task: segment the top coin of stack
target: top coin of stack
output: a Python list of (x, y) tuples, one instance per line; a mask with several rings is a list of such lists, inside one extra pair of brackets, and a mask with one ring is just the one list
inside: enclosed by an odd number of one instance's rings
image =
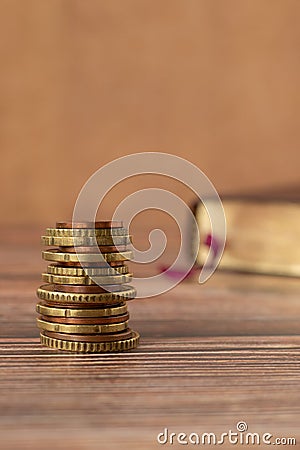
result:
[(41, 315), (37, 320), (38, 326), (41, 330), (41, 344), (63, 350), (83, 352), (100, 352), (128, 350), (137, 346), (139, 337), (138, 333), (131, 330), (128, 325), (129, 316), (125, 301), (135, 298), (136, 292), (132, 286), (125, 285), (133, 279), (125, 262), (132, 258), (132, 252), (127, 248), (131, 238), (121, 222), (103, 221), (93, 223), (81, 222), (58, 222), (55, 228), (48, 228), (42, 239), (43, 245), (59, 247), (43, 251), (42, 255), (45, 260), (51, 262), (48, 266), (47, 272), (42, 274), (42, 278), (47, 284), (40, 286), (36, 293), (41, 301), (37, 306), (37, 312)]

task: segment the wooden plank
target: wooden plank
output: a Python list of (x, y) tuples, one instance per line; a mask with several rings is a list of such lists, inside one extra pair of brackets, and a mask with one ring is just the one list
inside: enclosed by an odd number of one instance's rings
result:
[[(277, 437), (295, 437), (300, 443), (300, 379), (299, 280), (218, 273), (204, 286), (199, 286), (195, 280), (188, 280), (166, 294), (150, 299), (137, 300), (129, 303), (132, 327), (140, 331), (142, 336), (140, 348), (125, 354), (101, 355), (77, 355), (57, 352), (40, 346), (35, 321), (35, 290), (40, 282), (40, 272), (45, 265), (40, 259), (39, 243), (33, 230), (14, 233), (1, 231), (3, 242), (0, 260), (0, 417), (1, 449), (87, 449), (146, 449), (160, 448), (156, 441), (157, 436), (166, 426), (171, 433), (207, 432), (222, 433), (235, 428), (238, 421), (245, 420), (251, 432), (270, 433)], [(179, 444), (171, 448), (182, 448)]]

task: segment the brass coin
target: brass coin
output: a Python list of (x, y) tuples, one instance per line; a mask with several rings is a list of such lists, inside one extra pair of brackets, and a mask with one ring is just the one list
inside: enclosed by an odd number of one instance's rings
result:
[(60, 317), (58, 318), (65, 317), (79, 318), (98, 317), (109, 317), (116, 316), (127, 313), (127, 307), (124, 303), (119, 306), (113, 307), (103, 308), (105, 307), (97, 308), (85, 308), (83, 309), (67, 308), (51, 306), (45, 302), (41, 302), (36, 305), (36, 310), (39, 314), (47, 316)]
[(95, 236), (99, 238), (105, 236), (111, 237), (109, 236), (124, 236), (128, 235), (128, 229), (124, 228), (114, 228), (92, 229), (81, 229), (59, 228), (46, 228), (46, 236), (63, 237), (91, 237)]
[[(91, 246), (95, 245), (95, 238), (87, 236), (85, 237), (75, 237), (53, 236), (42, 236), (41, 239), (42, 244), (46, 246), (72, 247), (73, 246)], [(96, 236), (96, 243), (101, 246), (106, 245), (126, 245), (131, 243), (131, 240), (130, 236)]]
[(134, 332), (129, 328), (126, 330), (121, 332), (108, 334), (96, 334), (92, 335), (92, 334), (87, 335), (69, 334), (60, 333), (47, 331), (45, 329), (42, 333), (46, 336), (53, 338), (71, 341), (92, 342), (103, 342), (120, 341), (120, 340), (132, 338), (135, 332)]
[(88, 285), (86, 286), (82, 285), (60, 284), (54, 284), (50, 286), (52, 286), (54, 291), (68, 293), (89, 294), (95, 294), (109, 292), (118, 292), (120, 289), (120, 285), (106, 285), (106, 288), (96, 285)]
[(107, 317), (97, 318), (99, 317), (88, 318), (71, 318), (47, 316), (42, 316), (38, 317), (42, 320), (46, 321), (50, 321), (54, 323), (64, 324), (85, 325), (98, 325), (113, 324), (122, 323), (129, 320), (129, 312), (118, 316)]
[(79, 254), (88, 253), (96, 253), (99, 251), (103, 253), (123, 252), (127, 250), (127, 246), (126, 245), (122, 245), (118, 246), (110, 245), (106, 246), (103, 245), (99, 246), (83, 246), (79, 247), (69, 246), (60, 246), (59, 249), (61, 252), (72, 253), (81, 253)]
[(121, 284), (128, 283), (132, 281), (132, 275), (133, 274), (129, 273), (127, 274), (111, 276), (106, 276), (102, 277), (96, 276), (94, 277), (94, 281), (99, 285), (103, 286), (110, 285)]
[(48, 274), (71, 277), (79, 277), (88, 278), (91, 276), (102, 276), (111, 275), (113, 276), (119, 274), (128, 274), (129, 270), (127, 265), (116, 266), (112, 268), (111, 267), (95, 268), (93, 267), (84, 269), (81, 267), (69, 267), (61, 266), (57, 264), (49, 264), (47, 270)]
[(119, 221), (107, 221), (85, 222), (77, 222), (68, 221), (64, 222), (57, 222), (56, 224), (56, 228), (65, 228), (74, 229), (81, 228), (79, 229), (86, 228), (106, 229), (109, 228), (122, 228), (123, 226), (123, 222)]
[(105, 304), (107, 305), (119, 303), (123, 301), (128, 300), (135, 298), (136, 294), (136, 290), (131, 286), (127, 286), (121, 285), (118, 291), (112, 292), (107, 292), (95, 294), (84, 294), (68, 293), (58, 292), (53, 289), (53, 285), (42, 285), (37, 290), (37, 296), (42, 300), (53, 302), (66, 305), (74, 303), (81, 304), (86, 304), (90, 303), (95, 304)]
[(59, 350), (80, 353), (96, 353), (115, 352), (128, 351), (137, 347), (139, 342), (139, 333), (134, 332), (132, 337), (127, 339), (117, 341), (107, 342), (93, 342), (77, 342), (52, 338), (47, 336), (43, 333), (40, 333), (41, 344), (45, 346)]
[(109, 275), (100, 277), (95, 275), (93, 281), (89, 276), (81, 277), (75, 277), (47, 274), (49, 273), (42, 273), (42, 280), (48, 283), (60, 284), (69, 285), (67, 284), (74, 285), (81, 285), (90, 286), (110, 284), (120, 284), (127, 283), (132, 281), (132, 274), (130, 274), (111, 276)]
[(117, 307), (121, 304), (126, 300), (127, 302), (127, 299), (120, 299), (118, 300), (98, 302), (97, 303), (93, 302), (89, 303), (77, 302), (63, 302), (52, 300), (47, 300), (45, 303), (50, 307), (72, 309), (84, 309), (89, 310), (107, 308)]
[(85, 263), (77, 262), (68, 262), (62, 261), (58, 263), (60, 264), (59, 265), (63, 267), (76, 267), (90, 270), (92, 268), (97, 268), (102, 269), (113, 267), (113, 268), (118, 267), (124, 266), (125, 261), (105, 261), (97, 263), (98, 262), (83, 262)]
[(84, 262), (90, 263), (103, 262), (103, 260), (108, 262), (113, 261), (123, 261), (131, 259), (133, 256), (133, 251), (125, 251), (121, 253), (82, 253), (79, 255), (75, 253), (68, 253), (62, 252), (56, 249), (49, 249), (51, 250), (42, 251), (42, 258), (48, 261), (61, 262), (81, 262), (86, 263)]
[(55, 275), (47, 273), (42, 273), (42, 280), (48, 283), (59, 284), (83, 285), (95, 285), (96, 283), (88, 276), (73, 276), (59, 275)]
[(125, 330), (128, 328), (128, 321), (121, 322), (116, 324), (94, 325), (76, 325), (55, 323), (37, 318), (37, 324), (40, 329), (49, 331), (74, 334), (89, 334), (100, 333), (98, 334), (113, 333)]

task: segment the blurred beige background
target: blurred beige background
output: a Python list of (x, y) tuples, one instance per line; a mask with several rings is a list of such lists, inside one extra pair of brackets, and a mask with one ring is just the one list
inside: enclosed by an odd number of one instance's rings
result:
[[(185, 157), (200, 167), (211, 179), (220, 193), (254, 190), (272, 186), (280, 187), (299, 180), (300, 104), (299, 76), (300, 4), (299, 0), (150, 0), (0, 0), (0, 38), (1, 58), (0, 75), (1, 223), (47, 223), (52, 226), (56, 220), (71, 217), (74, 202), (80, 189), (89, 176), (102, 165), (119, 156), (139, 151), (164, 151)], [(153, 179), (133, 179), (121, 189), (116, 189), (103, 208), (104, 215), (109, 215), (113, 203), (138, 187), (153, 185)], [(162, 179), (159, 184), (181, 193), (181, 186)], [(190, 193), (184, 193), (189, 200)]]

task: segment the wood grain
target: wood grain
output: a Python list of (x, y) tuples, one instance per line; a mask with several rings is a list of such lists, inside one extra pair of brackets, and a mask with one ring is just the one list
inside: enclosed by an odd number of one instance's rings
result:
[[(213, 181), (220, 192), (250, 191), (265, 187), (280, 186), (299, 180), (300, 104), (299, 74), (300, 70), (299, 49), (300, 30), (299, 23), (300, 4), (298, 0), (219, 1), (216, 8), (210, 0), (112, 0), (1, 0), (0, 5), (0, 45), (1, 59), (0, 82), (0, 140), (1, 144), (0, 189), (6, 194), (1, 197), (1, 222), (26, 222), (64, 218), (71, 212), (79, 190), (96, 169), (118, 157), (140, 151), (164, 151), (183, 157), (200, 167)], [(128, 194), (148, 185), (139, 176), (113, 190), (104, 208), (108, 213)], [(173, 191), (182, 196), (182, 184), (176, 183)]]
[[(39, 229), (1, 229), (0, 289), (0, 448), (4, 450), (17, 449), (149, 449), (159, 448), (155, 437), (166, 427), (172, 432), (226, 432), (241, 420), (247, 421), (250, 432), (269, 432), (277, 436), (295, 437), (300, 443), (300, 370), (300, 280), (218, 273), (205, 286), (199, 286), (195, 280), (186, 281), (170, 292), (152, 299), (138, 300), (129, 303), (132, 327), (142, 334), (141, 346), (136, 350), (125, 354), (99, 355), (78, 355), (61, 353), (40, 347), (35, 320), (35, 290), (40, 282), (40, 273), (46, 265), (40, 260)], [(172, 448), (183, 448), (173, 444)]]

